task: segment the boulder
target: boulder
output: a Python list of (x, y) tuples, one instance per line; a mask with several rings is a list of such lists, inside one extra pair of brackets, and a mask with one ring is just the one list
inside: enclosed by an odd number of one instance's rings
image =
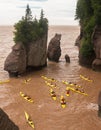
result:
[(65, 57), (66, 62), (70, 63), (70, 58), (68, 54), (66, 54)]
[(6, 113), (0, 108), (0, 130), (19, 130), (18, 126), (15, 125), (14, 122), (11, 121)]
[(50, 61), (53, 61), (58, 62), (61, 55), (61, 50), (60, 46), (61, 34), (55, 34), (55, 36), (50, 40), (47, 53), (47, 56)]
[(5, 61), (4, 66), (4, 70), (8, 71), (10, 75), (11, 73), (11, 75), (14, 74), (15, 75), (23, 73), (26, 71), (26, 50), (23, 44), (22, 43), (18, 43), (16, 44), (12, 47), (12, 51), (8, 56)]
[(95, 59), (92, 64), (92, 69), (96, 71), (101, 71), (101, 59)]

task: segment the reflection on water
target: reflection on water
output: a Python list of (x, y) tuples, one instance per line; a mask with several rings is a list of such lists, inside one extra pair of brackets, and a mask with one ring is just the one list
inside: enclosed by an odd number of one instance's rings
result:
[[(62, 50), (62, 54), (59, 63), (56, 63), (48, 61), (48, 65), (47, 68), (45, 68), (39, 71), (32, 72), (19, 78), (10, 78), (10, 83), (2, 84), (0, 86), (0, 102), (1, 108), (3, 108), (8, 114), (13, 121), (19, 126), (21, 130), (25, 129), (26, 130), (30, 130), (33, 129), (27, 125), (24, 115), (24, 111), (27, 111), (31, 116), (31, 117), (35, 124), (35, 129), (38, 130), (101, 130), (101, 121), (97, 116), (97, 112), (98, 108), (97, 103), (97, 97), (101, 87), (100, 85), (101, 73), (92, 71), (92, 70), (87, 68), (81, 67), (78, 63), (78, 49), (74, 44), (75, 40), (79, 33), (79, 27), (70, 27), (66, 26), (62, 27), (57, 27), (53, 26), (49, 28), (49, 37), (48, 42), (53, 37), (55, 33), (61, 33), (62, 35), (61, 46)], [(0, 27), (0, 80), (4, 80), (9, 78), (8, 73), (3, 70), (3, 67), (5, 59), (11, 50), (11, 46), (14, 44), (13, 41), (13, 27)], [(72, 91), (70, 91), (70, 96), (66, 98), (66, 85), (62, 84), (61, 80), (69, 81), (77, 84), (83, 86), (84, 90), (88, 95), (89, 96), (84, 96), (79, 94)], [(56, 92), (57, 97), (57, 101), (52, 100), (49, 93), (50, 88), (46, 85), (44, 81), (41, 77), (43, 75), (54, 78), (58, 80), (56, 83), (57, 87), (53, 90)], [(21, 99), (19, 92), (21, 91), (26, 94), (30, 95), (30, 96), (34, 101), (33, 105), (22, 98)], [(66, 108), (62, 110), (60, 103), (60, 97), (62, 95), (65, 97), (66, 101)], [(85, 81), (82, 79), (80, 79), (80, 74), (84, 75), (91, 78), (93, 81), (93, 83)], [(66, 54), (70, 55), (71, 63), (66, 63), (64, 58), (65, 54)], [(32, 78), (31, 79), (27, 84), (23, 81), (28, 78)]]

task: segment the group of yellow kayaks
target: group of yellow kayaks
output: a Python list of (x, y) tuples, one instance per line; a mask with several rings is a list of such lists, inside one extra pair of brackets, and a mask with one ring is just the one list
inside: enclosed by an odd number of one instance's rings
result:
[[(83, 87), (79, 85), (71, 83), (72, 82), (68, 82), (63, 80), (62, 83), (66, 85), (66, 89), (65, 93), (66, 92), (65, 94), (68, 98), (70, 95), (70, 91), (72, 91), (79, 94), (86, 96), (88, 96), (88, 94), (84, 92), (83, 88), (82, 90)], [(49, 78), (45, 76), (41, 76), (45, 81), (45, 83), (48, 87), (49, 86), (50, 89), (49, 90), (50, 95), (55, 102), (57, 100), (57, 96), (55, 91), (54, 90), (54, 89), (60, 87), (55, 83), (59, 82), (57, 80), (53, 78)], [(35, 126), (29, 114), (25, 111), (24, 110), (25, 118), (26, 120), (29, 125), (30, 125), (34, 130)], [(21, 93), (19, 93), (22, 98), (27, 101), (31, 103), (34, 103), (33, 99), (28, 95), (24, 93), (21, 91), (19, 92)], [(60, 98), (60, 103), (62, 108), (65, 108), (66, 106), (66, 101), (65, 96), (61, 95)], [(92, 79), (86, 77), (82, 75), (80, 75), (80, 78), (84, 80), (89, 82), (93, 82), (93, 80), (90, 80)], [(0, 81), (0, 84), (6, 83), (10, 82), (10, 80), (6, 80), (4, 81)], [(31, 79), (30, 77), (29, 79), (25, 79), (24, 82), (25, 84), (29, 82)], [(79, 89), (80, 87), (81, 89), (81, 90)]]
[[(32, 127), (34, 130), (35, 126), (34, 123), (31, 118), (29, 114), (25, 111), (24, 110), (25, 118), (30, 127)], [(34, 100), (28, 95), (20, 91), (20, 93), (19, 93), (22, 98), (30, 103), (34, 103)], [(24, 82), (26, 85), (31, 79), (30, 77), (29, 79), (25, 79)]]
[[(86, 96), (88, 96), (88, 94), (84, 92), (84, 90), (82, 86), (69, 82), (63, 80), (62, 83), (66, 85), (66, 92), (65, 90), (66, 93), (65, 94), (68, 98), (70, 95), (70, 91), (80, 94)], [(54, 88), (60, 87), (56, 85), (58, 84), (55, 83), (59, 82), (57, 80), (53, 78), (49, 78), (45, 76), (41, 76), (45, 81), (46, 85), (50, 87), (50, 91), (49, 89), (50, 93), (50, 94), (53, 100), (57, 100), (57, 96), (55, 90), (54, 92)], [(62, 108), (65, 108), (66, 106), (66, 101), (65, 96), (61, 95), (60, 98), (60, 103)], [(92, 79), (86, 77), (82, 75), (80, 75), (80, 78), (84, 80), (89, 82), (93, 82), (93, 80), (90, 80)]]

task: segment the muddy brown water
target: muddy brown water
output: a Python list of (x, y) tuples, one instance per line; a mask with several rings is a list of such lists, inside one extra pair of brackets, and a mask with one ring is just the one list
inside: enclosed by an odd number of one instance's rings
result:
[[(35, 71), (23, 76), (16, 78), (10, 78), (7, 72), (3, 70), (4, 63), (5, 59), (11, 50), (11, 48), (14, 44), (13, 39), (13, 27), (7, 26), (2, 26), (0, 29), (0, 81), (8, 79), (10, 80), (10, 83), (0, 84), (0, 106), (18, 126), (19, 126), (20, 130), (33, 130), (26, 122), (24, 112), (25, 110), (29, 114), (34, 122), (35, 126), (35, 130), (101, 130), (101, 119), (97, 116), (97, 112), (98, 108), (97, 103), (98, 94), (100, 90), (101, 86), (101, 72), (95, 72), (90, 69), (80, 66), (78, 62), (78, 48), (74, 44), (75, 40), (79, 33), (79, 27), (75, 26), (53, 26), (49, 27), (49, 35), (48, 42), (53, 37), (55, 33), (61, 33), (62, 35), (61, 43), (62, 53), (59, 63), (49, 62), (47, 67), (39, 71)], [(83, 86), (85, 92), (89, 96), (84, 96), (78, 93), (70, 92), (70, 96), (66, 98), (66, 91), (65, 93), (66, 86), (60, 82), (63, 80), (69, 81), (77, 84)], [(49, 93), (50, 88), (46, 85), (44, 81), (41, 77), (43, 75), (49, 77), (54, 78), (58, 80), (57, 85), (58, 87), (53, 90), (56, 92), (57, 97), (57, 101), (52, 100)], [(29, 95), (34, 101), (34, 103), (30, 103), (25, 100), (21, 97), (19, 93), (20, 91)], [(60, 97), (62, 94), (66, 100), (66, 108), (61, 108), (60, 101)], [(84, 80), (80, 78), (80, 74), (88, 77), (94, 81), (92, 83)], [(71, 63), (66, 63), (64, 57), (66, 53), (70, 55)], [(23, 80), (31, 78), (31, 80), (25, 84)]]

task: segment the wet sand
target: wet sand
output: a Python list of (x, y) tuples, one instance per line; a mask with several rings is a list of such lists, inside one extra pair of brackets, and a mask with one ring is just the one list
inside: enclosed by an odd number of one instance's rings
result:
[[(25, 118), (24, 111), (29, 112), (27, 113), (31, 115), (31, 117), (34, 122), (35, 126), (35, 130), (100, 130), (101, 128), (101, 120), (97, 115), (97, 100), (98, 94), (100, 90), (100, 83), (101, 73), (92, 71), (91, 69), (85, 68), (79, 65), (78, 60), (78, 49), (75, 45), (74, 47), (75, 40), (79, 33), (79, 27), (75, 26), (53, 26), (49, 27), (49, 35), (48, 42), (53, 37), (55, 33), (61, 33), (62, 35), (61, 43), (62, 53), (59, 63), (49, 62), (48, 60), (48, 64), (47, 68), (45, 68), (39, 71), (32, 72), (29, 74), (27, 74), (18, 78), (9, 78), (9, 77), (8, 73), (3, 70), (4, 61), (7, 56), (11, 50), (11, 46), (14, 45), (13, 38), (13, 27), (0, 27), (0, 80), (3, 80), (10, 79), (10, 83), (0, 84), (0, 103), (1, 107), (18, 126), (19, 126), (20, 130), (32, 130), (32, 128), (26, 122)], [(65, 92), (66, 86), (60, 82), (63, 80), (70, 81), (74, 83), (76, 83), (82, 86), (83, 86), (84, 90), (88, 95), (89, 96), (84, 96), (77, 93), (71, 92), (70, 93), (70, 97), (66, 97), (66, 90)], [(50, 88), (46, 85), (44, 81), (41, 77), (43, 75), (57, 79), (59, 82), (56, 83), (58, 87), (53, 90), (56, 92), (57, 97), (56, 101), (52, 100), (52, 99), (49, 93)], [(30, 103), (22, 98), (19, 93), (21, 91), (29, 95), (34, 101), (34, 103)], [(63, 95), (66, 99), (66, 108), (61, 108), (60, 101), (60, 96)], [(80, 78), (80, 74), (84, 75), (91, 78), (94, 82), (88, 82)], [(70, 64), (66, 63), (65, 62), (64, 56), (66, 53), (70, 55), (71, 62)], [(30, 78), (32, 79), (29, 82), (25, 84), (23, 80)]]

